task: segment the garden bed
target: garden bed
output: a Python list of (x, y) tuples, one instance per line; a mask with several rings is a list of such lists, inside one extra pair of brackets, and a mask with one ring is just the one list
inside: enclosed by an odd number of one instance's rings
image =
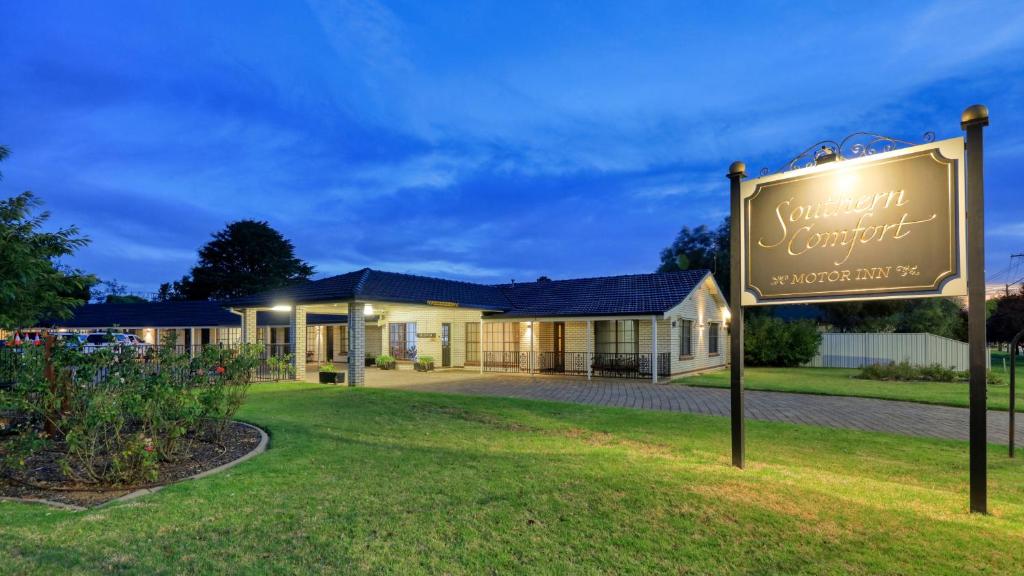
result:
[[(79, 507), (93, 507), (123, 497), (139, 490), (154, 489), (197, 476), (220, 467), (240, 460), (253, 453), (263, 445), (264, 434), (257, 428), (240, 422), (233, 422), (225, 429), (220, 443), (212, 441), (201, 434), (194, 438), (188, 454), (172, 462), (164, 462), (160, 464), (156, 481), (140, 485), (126, 486), (104, 486), (85, 485), (69, 480), (61, 473), (58, 463), (60, 452), (51, 450), (33, 455), (26, 463), (25, 474), (16, 478), (0, 478), (0, 498), (13, 498), (54, 502)], [(0, 452), (5, 440), (0, 436)]]

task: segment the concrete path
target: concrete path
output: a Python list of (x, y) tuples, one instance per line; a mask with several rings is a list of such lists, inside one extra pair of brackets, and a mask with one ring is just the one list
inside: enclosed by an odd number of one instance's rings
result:
[[(368, 385), (417, 391), (548, 400), (584, 404), (726, 416), (730, 414), (728, 390), (610, 379), (588, 381), (576, 378), (512, 376), (493, 374), (482, 375), (468, 371), (440, 371), (427, 374), (394, 372), (380, 375), (368, 370)], [(746, 391), (746, 409), (748, 418), (752, 419), (957, 440), (968, 440), (968, 409), (896, 401), (759, 391)], [(988, 411), (988, 442), (1007, 445), (1008, 413), (999, 411)], [(1020, 446), (1024, 439), (1019, 425), (1015, 440)]]

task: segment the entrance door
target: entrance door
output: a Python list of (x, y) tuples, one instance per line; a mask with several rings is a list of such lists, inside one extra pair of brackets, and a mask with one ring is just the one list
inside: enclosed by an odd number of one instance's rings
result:
[(335, 326), (325, 326), (326, 334), (326, 346), (325, 353), (327, 360), (332, 361), (334, 360), (334, 348)]
[(441, 367), (451, 367), (451, 348), (450, 344), (451, 340), (451, 323), (443, 323), (441, 326), (441, 340), (442, 356)]
[(553, 344), (554, 350), (554, 369), (558, 372), (565, 372), (565, 322), (556, 322), (554, 325), (554, 340)]

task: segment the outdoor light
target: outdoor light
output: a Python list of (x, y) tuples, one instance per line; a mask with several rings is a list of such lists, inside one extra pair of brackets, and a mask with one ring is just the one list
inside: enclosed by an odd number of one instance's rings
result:
[(723, 308), (722, 312), (723, 320), (728, 323), (731, 318), (731, 311), (727, 308)]
[(364, 305), (363, 312), (364, 316), (372, 316), (374, 313), (374, 309), (372, 304), (368, 303)]
[(275, 305), (270, 308), (274, 311), (290, 311), (292, 306), (288, 305), (281, 304), (279, 305)]

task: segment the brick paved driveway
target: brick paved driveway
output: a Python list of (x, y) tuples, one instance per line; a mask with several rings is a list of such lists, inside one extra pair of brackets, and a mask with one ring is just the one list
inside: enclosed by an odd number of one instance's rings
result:
[[(625, 380), (585, 380), (573, 378), (486, 375), (465, 371), (438, 372), (407, 377), (399, 371), (386, 378), (368, 378), (368, 385), (417, 391), (537, 399), (595, 405), (725, 416), (729, 414), (729, 391), (724, 389), (703, 388)], [(746, 391), (746, 409), (748, 418), (802, 424), (958, 440), (968, 440), (968, 409), (874, 399), (822, 396), (760, 391)], [(988, 411), (988, 439), (990, 443), (1007, 444), (1008, 416), (1006, 412)], [(1024, 441), (1018, 425), (1017, 443)]]

